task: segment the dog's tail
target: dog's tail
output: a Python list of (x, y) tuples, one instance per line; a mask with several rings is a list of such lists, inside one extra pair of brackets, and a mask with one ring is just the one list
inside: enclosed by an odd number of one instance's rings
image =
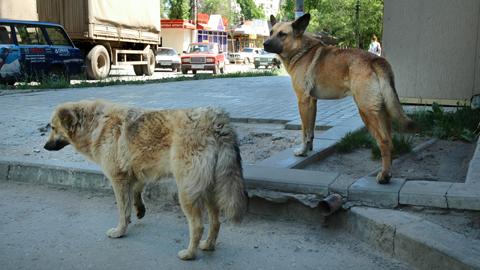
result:
[(221, 208), (227, 218), (236, 223), (240, 222), (247, 210), (248, 201), (243, 175), (241, 157), (237, 137), (229, 122), (228, 114), (217, 108), (217, 116), (214, 122), (214, 127), (217, 144), (217, 160), (215, 170), (215, 183), (214, 190), (217, 205)]
[(394, 75), (393, 71), (390, 65), (384, 58), (378, 57), (373, 60), (372, 65), (379, 79), (381, 92), (383, 98), (384, 104), (390, 116), (394, 119), (399, 123), (401, 129), (411, 131), (416, 129), (416, 123), (407, 116), (404, 111), (401, 104), (397, 93), (395, 88)]

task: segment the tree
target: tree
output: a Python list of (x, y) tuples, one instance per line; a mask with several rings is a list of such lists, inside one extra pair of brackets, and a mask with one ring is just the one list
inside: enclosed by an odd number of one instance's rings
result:
[(265, 18), (265, 14), (264, 13), (263, 8), (257, 6), (253, 0), (237, 0), (237, 2), (240, 6), (241, 10), (241, 14), (242, 14), (245, 20), (257, 19), (261, 19)]
[[(351, 47), (356, 47), (355, 32), (355, 7), (357, 0), (304, 0), (304, 11), (311, 14), (311, 20), (307, 31), (314, 32), (325, 31), (338, 38), (340, 46)], [(363, 48), (367, 48), (373, 33), (381, 40), (383, 25), (383, 0), (360, 0), (359, 24), (360, 26), (360, 43), (358, 47)], [(293, 19), (295, 6), (294, 0), (286, 0), (282, 6), (280, 14), (284, 16), (288, 21)]]
[(169, 18), (172, 19), (189, 19), (189, 14), (190, 8), (188, 4), (188, 0), (168, 0), (168, 3), (170, 7), (169, 14)]

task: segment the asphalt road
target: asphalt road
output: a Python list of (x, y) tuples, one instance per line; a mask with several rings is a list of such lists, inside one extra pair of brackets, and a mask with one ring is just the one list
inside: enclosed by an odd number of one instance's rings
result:
[(126, 237), (119, 239), (109, 239), (105, 234), (106, 230), (116, 224), (117, 213), (113, 195), (68, 189), (10, 182), (0, 180), (0, 212), (3, 216), (0, 220), (0, 268), (4, 270), (17, 269), (117, 269), (309, 269), (408, 269), (408, 266), (370, 248), (365, 244), (356, 240), (344, 232), (316, 224), (307, 224), (294, 221), (270, 220), (262, 217), (249, 215), (241, 225), (222, 224), (216, 252), (199, 252), (196, 261), (182, 261), (177, 258), (177, 252), (186, 246), (188, 239), (188, 231), (186, 221), (177, 205), (167, 205), (152, 201), (147, 201), (147, 215), (141, 220), (133, 219)]

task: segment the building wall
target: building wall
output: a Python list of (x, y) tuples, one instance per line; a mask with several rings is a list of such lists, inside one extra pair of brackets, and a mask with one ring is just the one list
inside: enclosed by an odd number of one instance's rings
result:
[(187, 50), (189, 44), (193, 42), (192, 39), (192, 34), (193, 30), (189, 29), (169, 28), (163, 28), (162, 31), (162, 46), (167, 47), (171, 47), (175, 49), (178, 53), (182, 53), (182, 52)]
[(442, 101), (446, 104), (451, 103), (455, 104), (456, 100), (465, 100), (469, 101), (472, 96), (480, 93), (480, 0), (384, 0), (384, 19), (383, 44), (385, 56), (391, 63), (395, 73), (397, 90), (400, 97), (405, 101), (419, 101), (423, 103), (433, 100)]

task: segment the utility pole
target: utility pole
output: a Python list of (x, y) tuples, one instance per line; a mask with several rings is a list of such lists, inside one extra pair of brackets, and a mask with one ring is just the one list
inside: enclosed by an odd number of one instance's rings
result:
[(195, 28), (192, 32), (191, 41), (193, 42), (197, 42), (198, 40), (198, 30), (196, 29), (197, 27), (197, 4), (198, 0), (190, 0), (191, 11), (190, 18)]
[(304, 16), (304, 0), (296, 0), (295, 11), (295, 19), (296, 19), (302, 16), (303, 14)]
[(360, 48), (360, 25), (359, 18), (360, 4), (360, 0), (358, 0), (356, 1), (355, 10), (355, 28), (356, 42), (357, 48)]

